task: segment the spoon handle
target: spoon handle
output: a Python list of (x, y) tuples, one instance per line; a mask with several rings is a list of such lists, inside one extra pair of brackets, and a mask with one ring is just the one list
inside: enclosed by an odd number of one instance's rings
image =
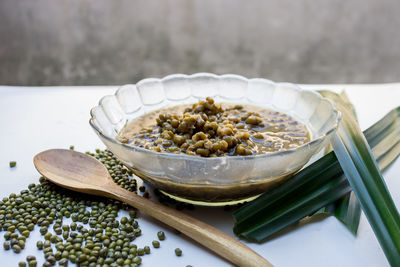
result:
[(178, 230), (216, 253), (231, 262), (239, 266), (273, 266), (272, 264), (241, 242), (229, 235), (203, 222), (176, 210), (139, 196), (133, 193), (114, 185), (113, 185), (107, 190), (111, 197), (126, 203), (140, 210), (166, 224)]

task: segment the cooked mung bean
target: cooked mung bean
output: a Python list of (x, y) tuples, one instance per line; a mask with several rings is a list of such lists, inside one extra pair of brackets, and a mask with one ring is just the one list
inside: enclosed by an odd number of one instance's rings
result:
[(209, 97), (195, 104), (183, 105), (165, 108), (148, 113), (137, 118), (127, 125), (121, 132), (117, 139), (129, 145), (166, 153), (195, 155), (205, 157), (233, 156), (240, 155), (244, 156), (262, 154), (295, 148), (304, 144), (310, 140), (310, 133), (305, 125), (301, 124), (292, 117), (286, 114), (263, 108), (249, 105), (223, 104), (214, 103), (213, 99)]

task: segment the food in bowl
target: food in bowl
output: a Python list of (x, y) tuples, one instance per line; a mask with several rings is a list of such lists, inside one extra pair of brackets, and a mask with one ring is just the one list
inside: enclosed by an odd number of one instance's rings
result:
[(129, 123), (121, 132), (117, 138), (120, 142), (154, 151), (195, 156), (210, 157), (233, 156), (245, 156), (263, 154), (296, 148), (310, 141), (310, 133), (306, 126), (302, 124), (287, 114), (265, 108), (248, 105), (243, 105), (224, 103), (215, 103), (211, 97), (207, 97), (206, 100), (201, 100), (194, 104), (188, 104), (159, 109), (141, 116)]
[[(136, 84), (124, 85), (113, 95), (104, 96), (96, 107), (92, 107), (90, 124), (104, 144), (118, 159), (138, 176), (164, 193), (179, 200), (204, 205), (222, 205), (238, 203), (252, 198), (277, 186), (301, 168), (326, 145), (331, 135), (336, 131), (340, 118), (340, 112), (336, 110), (334, 104), (314, 91), (304, 90), (293, 84), (287, 83), (277, 83), (264, 79), (257, 78), (251, 79), (232, 74), (220, 75), (205, 73), (198, 73), (193, 75), (173, 74), (160, 79), (152, 78), (142, 80)], [(290, 116), (305, 126), (310, 135), (310, 141), (295, 148), (259, 154), (229, 156), (228, 154), (212, 156), (190, 155), (181, 151), (159, 153), (154, 150), (132, 144), (130, 139), (124, 140), (119, 139), (124, 130), (141, 116), (166, 108), (197, 103), (199, 99), (204, 99), (210, 95), (226, 109), (225, 103), (243, 106), (243, 110), (254, 111), (248, 106), (277, 111)], [(150, 122), (155, 125), (156, 116)]]

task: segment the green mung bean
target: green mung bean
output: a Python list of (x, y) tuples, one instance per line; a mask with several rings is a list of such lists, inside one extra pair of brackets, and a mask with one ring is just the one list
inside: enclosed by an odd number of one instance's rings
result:
[(13, 245), (12, 248), (13, 251), (18, 254), (19, 253), (21, 252), (21, 247), (18, 245)]
[(176, 248), (175, 251), (175, 255), (178, 256), (182, 256), (182, 250), (180, 248)]
[(137, 255), (142, 256), (146, 253), (145, 252), (143, 248), (139, 248), (138, 250), (137, 248)]
[(132, 262), (138, 265), (140, 265), (142, 261), (142, 258), (138, 256), (135, 256), (132, 261), (134, 261)]
[[(16, 253), (20, 253), (25, 246), (25, 241), (37, 225), (43, 239), (36, 242), (37, 249), (42, 250), (46, 260), (42, 266), (52, 266), (58, 261), (60, 266), (66, 266), (69, 261), (84, 266), (91, 266), (116, 263), (122, 265), (138, 266), (142, 260), (137, 254), (137, 246), (131, 242), (142, 233), (138, 223), (134, 220), (137, 216), (137, 211), (118, 201), (83, 195), (63, 189), (47, 181), (44, 177), (40, 177), (39, 184), (28, 184), (28, 190), (23, 190), (18, 194), (13, 193), (2, 200), (5, 207), (13, 207), (0, 212), (0, 230), (5, 230), (4, 237), (7, 241), (3, 243), (4, 249), (11, 249)], [(104, 162), (115, 182), (122, 187), (130, 191), (137, 191), (137, 181), (130, 178), (132, 172), (124, 168), (118, 160), (108, 151), (98, 150), (95, 154), (89, 153)], [(36, 257), (28, 256), (26, 265), (31, 266), (37, 266)], [(129, 215), (118, 220), (118, 214), (121, 209), (127, 210)], [(140, 254), (150, 254), (150, 247), (146, 246), (140, 250)], [(68, 224), (63, 223), (64, 218), (71, 218), (72, 222)], [(54, 231), (55, 235), (49, 232), (50, 227)], [(55, 243), (55, 251), (50, 245)]]
[(162, 241), (163, 240), (165, 240), (165, 233), (162, 231), (160, 231), (157, 233), (158, 239)]
[(155, 240), (151, 242), (153, 243), (152, 244), (154, 248), (159, 248), (160, 246), (160, 242)]
[(68, 259), (64, 258), (63, 258), (58, 262), (59, 266), (67, 266), (68, 264)]
[(36, 247), (40, 250), (44, 249), (43, 248), (43, 242), (39, 240), (38, 242), (37, 240)]
[(29, 255), (26, 257), (26, 261), (28, 262), (34, 260), (36, 260), (36, 257), (31, 255)]
[(10, 248), (10, 242), (9, 241), (5, 241), (3, 244), (3, 246), (5, 250), (9, 250)]

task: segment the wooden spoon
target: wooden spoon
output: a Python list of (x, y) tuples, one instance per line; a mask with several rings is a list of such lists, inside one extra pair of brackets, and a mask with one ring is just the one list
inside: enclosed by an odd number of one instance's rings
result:
[(70, 150), (60, 149), (52, 149), (37, 154), (34, 158), (34, 164), (37, 170), (49, 180), (58, 185), (75, 191), (116, 199), (126, 203), (144, 212), (162, 222), (178, 230), (233, 263), (239, 266), (273, 266), (268, 261), (239, 241), (225, 233), (192, 217), (173, 209), (172, 209), (128, 191), (115, 184), (104, 165), (95, 158), (82, 153)]

